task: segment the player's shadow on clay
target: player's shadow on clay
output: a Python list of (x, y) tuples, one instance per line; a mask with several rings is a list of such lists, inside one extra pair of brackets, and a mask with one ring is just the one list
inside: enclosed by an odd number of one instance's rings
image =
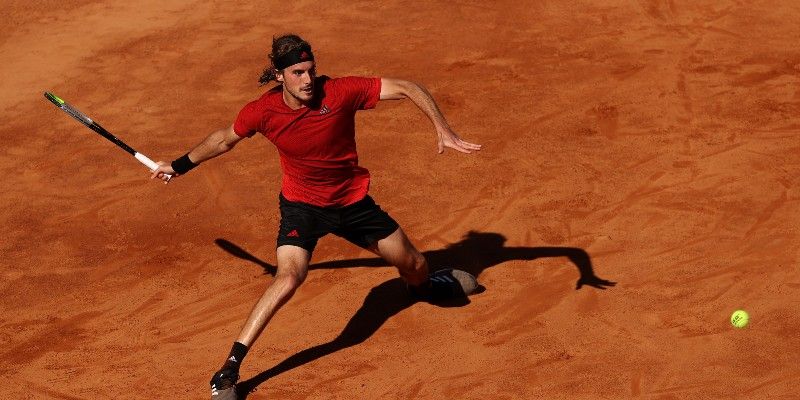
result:
[[(570, 247), (505, 247), (506, 238), (499, 233), (470, 231), (461, 241), (447, 246), (443, 249), (423, 252), (433, 270), (449, 267), (465, 270), (477, 277), (486, 269), (501, 263), (514, 260), (531, 260), (548, 257), (566, 257), (576, 266), (580, 276), (576, 283), (576, 290), (585, 285), (601, 289), (614, 286), (615, 282), (602, 279), (595, 275), (590, 257), (583, 249)], [(388, 319), (415, 303), (409, 296), (404, 282), (399, 278), (392, 278), (371, 289), (360, 308), (336, 338), (329, 342), (300, 351), (267, 370), (237, 385), (241, 399), (246, 398), (248, 393), (268, 379), (343, 349), (362, 343), (378, 330)], [(327, 269), (371, 266), (376, 267), (390, 266), (381, 258), (375, 257), (322, 262), (310, 265), (309, 269)], [(267, 274), (275, 275), (276, 267), (261, 260), (227, 240), (217, 239), (215, 243), (234, 256), (260, 265)], [(470, 302), (465, 298), (460, 301), (436, 304), (445, 307), (462, 306)]]

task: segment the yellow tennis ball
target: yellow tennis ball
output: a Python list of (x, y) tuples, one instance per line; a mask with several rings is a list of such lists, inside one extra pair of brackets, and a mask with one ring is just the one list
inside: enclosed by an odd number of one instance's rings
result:
[(731, 316), (730, 320), (732, 325), (737, 328), (743, 328), (747, 326), (749, 322), (749, 315), (746, 311), (742, 310), (736, 310)]

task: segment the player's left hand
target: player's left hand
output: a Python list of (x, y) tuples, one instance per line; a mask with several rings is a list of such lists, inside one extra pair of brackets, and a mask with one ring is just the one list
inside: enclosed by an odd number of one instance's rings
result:
[(444, 128), (437, 130), (438, 142), (438, 153), (442, 155), (445, 147), (453, 149), (463, 153), (470, 153), (473, 151), (477, 151), (481, 150), (481, 145), (464, 141), (454, 132), (448, 128)]

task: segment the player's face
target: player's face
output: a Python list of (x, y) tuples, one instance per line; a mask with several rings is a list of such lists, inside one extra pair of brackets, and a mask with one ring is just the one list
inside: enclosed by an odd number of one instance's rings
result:
[(304, 104), (308, 102), (313, 98), (314, 90), (314, 80), (316, 76), (315, 61), (305, 61), (288, 67), (277, 74), (277, 80), (283, 84), (284, 92), (288, 94), (299, 102)]

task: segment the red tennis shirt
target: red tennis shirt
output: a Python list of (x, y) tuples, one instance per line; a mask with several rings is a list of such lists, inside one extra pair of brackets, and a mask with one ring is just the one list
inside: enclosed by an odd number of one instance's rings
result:
[(340, 207), (352, 204), (364, 198), (368, 192), (370, 177), (368, 170), (358, 165), (355, 137), (355, 111), (374, 108), (379, 99), (381, 84), (380, 78), (368, 78), (354, 77), (332, 78), (321, 76), (316, 78), (314, 99), (309, 106), (294, 111), (286, 105), (282, 96), (282, 87), (278, 86), (268, 91), (258, 99), (247, 104), (239, 113), (233, 126), (236, 135), (250, 137), (259, 131), (276, 146), (279, 153), (283, 175), (281, 192), (287, 200), (305, 203), (323, 207)]

